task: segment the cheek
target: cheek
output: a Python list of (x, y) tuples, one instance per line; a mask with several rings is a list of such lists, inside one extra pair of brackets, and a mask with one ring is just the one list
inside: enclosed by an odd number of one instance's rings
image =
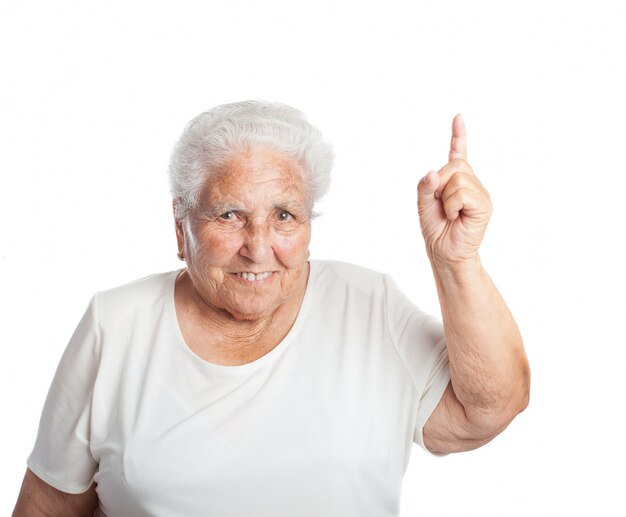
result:
[(235, 234), (222, 234), (218, 235), (214, 233), (208, 233), (200, 236), (196, 255), (200, 259), (207, 265), (214, 266), (221, 266), (227, 263), (233, 256), (237, 254), (242, 245), (242, 240), (240, 236)]
[(280, 235), (275, 238), (274, 246), (274, 250), (279, 259), (287, 266), (296, 267), (302, 264), (306, 259), (310, 238), (310, 231), (306, 230), (289, 235)]

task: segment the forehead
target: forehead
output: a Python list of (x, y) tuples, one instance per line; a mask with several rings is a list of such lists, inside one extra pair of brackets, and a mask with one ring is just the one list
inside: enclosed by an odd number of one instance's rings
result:
[(257, 147), (236, 154), (223, 166), (214, 173), (208, 183), (203, 193), (204, 201), (210, 204), (222, 203), (230, 201), (249, 204), (258, 204), (267, 201), (275, 202), (277, 198), (283, 198), (287, 202), (304, 203), (306, 199), (301, 166), (294, 160), (285, 154), (271, 148)]

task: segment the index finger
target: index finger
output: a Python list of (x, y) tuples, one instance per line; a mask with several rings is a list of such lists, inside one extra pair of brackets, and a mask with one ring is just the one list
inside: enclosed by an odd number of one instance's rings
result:
[(466, 131), (464, 122), (461, 114), (457, 114), (453, 119), (452, 128), (452, 134), (449, 155), (449, 161), (458, 158), (465, 160), (467, 160), (466, 144)]

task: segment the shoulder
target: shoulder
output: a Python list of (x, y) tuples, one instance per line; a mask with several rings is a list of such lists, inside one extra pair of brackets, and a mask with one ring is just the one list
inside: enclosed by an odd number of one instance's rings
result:
[(315, 274), (317, 296), (326, 303), (332, 301), (369, 310), (376, 308), (389, 326), (392, 339), (397, 341), (406, 330), (408, 326), (414, 326), (421, 333), (432, 326), (438, 336), (441, 325), (438, 320), (421, 310), (413, 301), (408, 298), (390, 275), (350, 263), (329, 260), (327, 261), (314, 261), (313, 265)]
[(168, 294), (172, 290), (178, 271), (172, 271), (163, 273), (153, 274), (116, 287), (97, 292), (94, 296), (93, 303), (99, 319), (111, 322), (115, 320), (126, 319), (146, 309), (153, 309), (159, 305), (163, 305), (167, 299)]
[(364, 293), (377, 294), (382, 295), (384, 291), (387, 275), (355, 264), (340, 261), (330, 260), (316, 260), (311, 262), (314, 268), (317, 283), (326, 284), (338, 287), (354, 288)]
[(424, 316), (423, 312), (407, 297), (392, 277), (388, 274), (350, 263), (331, 260), (317, 260), (312, 262), (312, 267), (317, 294), (323, 296), (334, 295), (341, 291), (348, 293), (358, 294), (358, 298), (381, 302), (384, 306), (384, 310), (402, 314), (404, 318), (411, 314)]

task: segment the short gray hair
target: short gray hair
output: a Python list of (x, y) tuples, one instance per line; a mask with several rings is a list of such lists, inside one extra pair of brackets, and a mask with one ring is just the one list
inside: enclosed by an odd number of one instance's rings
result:
[(176, 220), (182, 220), (198, 205), (199, 195), (211, 174), (223, 166), (236, 154), (252, 147), (271, 147), (287, 155), (301, 165), (304, 184), (311, 206), (326, 193), (330, 184), (330, 173), (334, 157), (332, 148), (322, 137), (320, 131), (308, 122), (302, 112), (284, 104), (250, 100), (221, 105), (202, 113), (189, 122), (172, 151), (169, 167), (169, 176), (171, 193), (176, 205)]

